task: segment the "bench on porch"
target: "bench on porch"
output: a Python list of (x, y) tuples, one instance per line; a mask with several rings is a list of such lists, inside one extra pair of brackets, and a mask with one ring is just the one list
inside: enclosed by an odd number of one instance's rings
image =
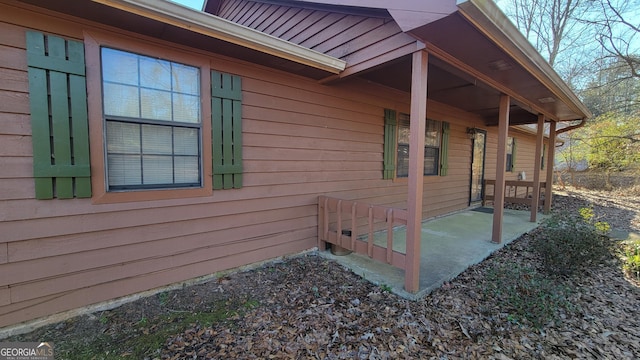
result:
[[(504, 202), (514, 204), (525, 204), (531, 206), (532, 202), (533, 190), (534, 181), (509, 180), (505, 182), (505, 195)], [(482, 205), (484, 206), (489, 203), (493, 204), (495, 191), (495, 180), (484, 180), (483, 194), (482, 199)], [(546, 182), (540, 182), (540, 197), (539, 206), (544, 204), (544, 190), (546, 187)]]

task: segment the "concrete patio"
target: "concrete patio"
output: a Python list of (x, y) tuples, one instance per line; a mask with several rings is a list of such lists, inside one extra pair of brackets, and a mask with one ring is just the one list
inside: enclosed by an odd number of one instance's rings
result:
[[(422, 222), (422, 230), (420, 279), (420, 289), (415, 295), (404, 290), (404, 270), (373, 260), (366, 256), (353, 253), (348, 255), (340, 256), (333, 255), (330, 251), (322, 251), (321, 255), (334, 260), (375, 284), (388, 286), (392, 292), (409, 299), (417, 299), (422, 297), (454, 278), (470, 266), (480, 262), (505, 245), (537, 227), (544, 216), (540, 215), (537, 223), (529, 222), (530, 212), (505, 209), (503, 221), (503, 240), (501, 244), (491, 243), (492, 217), (492, 208), (478, 208)], [(394, 228), (394, 250), (404, 253), (406, 242), (406, 227)], [(386, 231), (376, 234), (376, 243), (382, 245), (386, 243)]]

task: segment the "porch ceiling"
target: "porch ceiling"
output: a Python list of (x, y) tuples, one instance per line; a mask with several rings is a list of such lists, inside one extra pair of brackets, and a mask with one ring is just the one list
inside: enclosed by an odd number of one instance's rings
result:
[[(494, 127), (498, 122), (499, 101), (501, 93), (497, 90), (448, 64), (442, 60), (433, 56), (429, 58), (427, 97), (432, 100), (453, 106), (478, 115), (484, 119), (485, 125)], [(411, 82), (411, 56), (407, 55), (395, 61), (360, 75), (365, 79), (406, 92), (410, 92)], [(537, 113), (525, 105), (516, 100), (512, 100), (510, 112), (510, 124), (517, 125), (537, 123)]]
[[(537, 113), (544, 113), (548, 118), (558, 121), (570, 121), (591, 117), (587, 109), (576, 99), (571, 99), (548, 78), (540, 75), (531, 70), (534, 59), (529, 60), (530, 64), (523, 64), (521, 60), (506, 51), (502, 45), (489, 38), (460, 13), (460, 11), (409, 32), (428, 46), (426, 50), (430, 52), (428, 78), (428, 98), (477, 114), (483, 118), (487, 126), (497, 125), (500, 93), (505, 92), (512, 96), (510, 115), (510, 123), (514, 125), (537, 123)], [(410, 91), (411, 81), (411, 56), (406, 56), (359, 75), (369, 80), (404, 91)]]

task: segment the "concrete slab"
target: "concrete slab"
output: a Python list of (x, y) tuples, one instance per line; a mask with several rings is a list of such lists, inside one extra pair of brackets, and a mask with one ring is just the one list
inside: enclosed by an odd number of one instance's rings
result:
[[(320, 252), (322, 255), (334, 260), (375, 284), (389, 287), (391, 291), (405, 298), (416, 299), (423, 297), (446, 282), (454, 278), (472, 265), (480, 262), (505, 245), (537, 227), (545, 217), (541, 215), (537, 224), (529, 221), (530, 212), (505, 209), (503, 224), (503, 244), (491, 243), (492, 209), (482, 208), (453, 214), (424, 222), (422, 228), (420, 282), (420, 290), (415, 295), (404, 290), (404, 271), (387, 264), (375, 261), (366, 256), (353, 253), (345, 256), (336, 256), (327, 251)], [(394, 250), (404, 253), (406, 248), (406, 227), (394, 228)], [(386, 232), (376, 233), (374, 241), (379, 245), (386, 245)]]

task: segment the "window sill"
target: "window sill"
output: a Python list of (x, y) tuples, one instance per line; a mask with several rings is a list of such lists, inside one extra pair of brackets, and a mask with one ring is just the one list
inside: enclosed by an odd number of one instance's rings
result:
[(212, 189), (202, 188), (190, 188), (188, 189), (169, 189), (147, 190), (139, 190), (121, 191), (105, 192), (101, 194), (97, 194), (92, 197), (92, 204), (101, 204), (118, 203), (147, 201), (199, 197), (211, 196), (213, 193)]

